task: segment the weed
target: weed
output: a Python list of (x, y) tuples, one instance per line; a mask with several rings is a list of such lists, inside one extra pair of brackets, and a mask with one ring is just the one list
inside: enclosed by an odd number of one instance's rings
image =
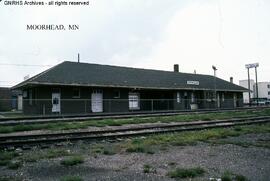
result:
[(12, 161), (8, 163), (7, 166), (10, 170), (11, 169), (15, 170), (22, 166), (22, 163), (19, 161)]
[(60, 179), (62, 181), (83, 181), (83, 179), (81, 177), (77, 176), (65, 176)]
[(247, 181), (248, 180), (245, 176), (241, 175), (236, 175), (235, 178), (236, 181)]
[(171, 166), (175, 166), (176, 164), (176, 162), (169, 162), (168, 165)]
[(174, 170), (169, 172), (167, 175), (172, 178), (193, 178), (198, 176), (202, 176), (205, 172), (205, 170), (199, 167), (195, 167), (197, 168), (191, 168), (187, 169), (181, 168), (177, 168)]
[(142, 146), (134, 145), (132, 145), (126, 149), (126, 152), (134, 152), (141, 153), (145, 153), (145, 148)]
[(35, 162), (42, 159), (49, 159), (61, 157), (66, 156), (71, 156), (72, 154), (68, 151), (64, 149), (55, 148), (51, 148), (49, 149), (43, 150), (39, 152), (31, 152), (27, 154), (24, 155), (21, 159), (25, 162)]
[(11, 160), (19, 156), (19, 154), (15, 152), (11, 151), (13, 152), (4, 151), (0, 151), (0, 166), (5, 166), (9, 164), (11, 163), (9, 162), (13, 161)]
[(224, 181), (232, 181), (232, 179), (230, 175), (222, 175), (221, 180)]
[(144, 165), (143, 168), (143, 172), (146, 173), (150, 173), (151, 166), (149, 165)]
[(225, 171), (222, 176), (221, 179), (223, 181), (233, 181), (231, 180), (240, 181), (245, 181), (249, 180), (244, 176), (242, 175), (238, 175), (233, 173), (229, 171)]
[(146, 163), (143, 167), (143, 172), (146, 173), (156, 173), (156, 169), (151, 166), (147, 164)]
[(74, 157), (70, 157), (65, 159), (61, 161), (61, 164), (65, 166), (72, 166), (76, 165), (81, 164), (84, 162), (84, 158), (81, 156), (72, 156)]
[(262, 116), (266, 116), (270, 115), (270, 109), (265, 109), (258, 112), (250, 111), (229, 112), (217, 113), (199, 114), (177, 115), (173, 116), (153, 117), (143, 118), (121, 119), (115, 119), (93, 120), (87, 120), (82, 122), (78, 122), (72, 121), (74, 122), (56, 123), (31, 124), (26, 125), (6, 126), (0, 126), (0, 133), (6, 133), (22, 131), (39, 130), (60, 130), (79, 129), (86, 128), (90, 126), (102, 127), (107, 126), (119, 126), (129, 124), (153, 123), (161, 122), (162, 123), (177, 122), (181, 122), (185, 121), (186, 122), (199, 120), (208, 121), (218, 119), (229, 119), (235, 117), (239, 117)]
[(44, 154), (44, 158), (50, 158), (48, 159), (53, 158), (55, 158), (64, 156), (68, 156), (70, 154), (67, 150), (61, 149), (50, 149)]
[(11, 177), (5, 176), (0, 176), (0, 181), (15, 181), (16, 179)]

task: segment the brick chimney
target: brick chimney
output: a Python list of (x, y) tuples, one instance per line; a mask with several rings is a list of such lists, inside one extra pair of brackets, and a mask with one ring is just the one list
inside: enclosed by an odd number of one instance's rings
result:
[(233, 83), (233, 77), (230, 77), (230, 83)]
[(179, 72), (179, 64), (174, 64), (174, 72)]

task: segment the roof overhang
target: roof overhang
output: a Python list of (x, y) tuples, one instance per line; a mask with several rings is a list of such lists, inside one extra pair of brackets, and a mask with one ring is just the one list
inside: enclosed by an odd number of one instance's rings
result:
[[(86, 87), (93, 87), (116, 88), (120, 88), (139, 89), (158, 90), (197, 90), (210, 91), (214, 91), (214, 89), (205, 88), (187, 87), (169, 87), (171, 88), (165, 87), (152, 87), (148, 86), (148, 87), (137, 86), (119, 85), (111, 85), (105, 84), (107, 85), (97, 84), (92, 84), (68, 83), (61, 83), (43, 82), (28, 82), (20, 84), (19, 84), (11, 88), (14, 89), (18, 89), (27, 87), (38, 86), (46, 86), (44, 85), (51, 86), (67, 86)], [(225, 89), (216, 89), (216, 91), (233, 92), (248, 92), (248, 90), (235, 90), (229, 89), (231, 90)]]

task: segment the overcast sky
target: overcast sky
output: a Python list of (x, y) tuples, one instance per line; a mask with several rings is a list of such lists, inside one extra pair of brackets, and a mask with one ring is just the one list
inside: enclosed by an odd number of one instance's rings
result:
[[(173, 70), (173, 64), (179, 64), (180, 71), (191, 73), (196, 72), (202, 74), (213, 74), (212, 65), (218, 67), (217, 76), (226, 80), (232, 75), (236, 84), (239, 80), (247, 78), (246, 63), (259, 62), (258, 75), (258, 81), (270, 81), (270, 0), (163, 0), (90, 0), (90, 6), (82, 7), (45, 7), (23, 6), (5, 6), (0, 1), (0, 86), (13, 85), (23, 80), (24, 76), (28, 75), (33, 76), (51, 66), (44, 66), (31, 67), (25, 66), (12, 66), (3, 64), (18, 64), (55, 65), (63, 61), (77, 61), (77, 52), (81, 54), (81, 62), (115, 65), (164, 70)], [(26, 31), (26, 24), (79, 24), (80, 31)], [(250, 78), (254, 78), (253, 69)]]

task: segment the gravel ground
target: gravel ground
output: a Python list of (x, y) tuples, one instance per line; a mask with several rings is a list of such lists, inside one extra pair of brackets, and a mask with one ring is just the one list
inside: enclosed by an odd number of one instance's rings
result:
[[(270, 175), (270, 148), (252, 146), (244, 147), (233, 144), (241, 142), (250, 143), (264, 142), (264, 144), (270, 144), (270, 133), (265, 134), (250, 134), (237, 137), (229, 137), (221, 141), (228, 141), (232, 144), (221, 144), (201, 143), (191, 146), (171, 146), (166, 150), (158, 151), (154, 154), (136, 153), (122, 153), (109, 156), (100, 154), (96, 155), (84, 153), (85, 162), (80, 165), (69, 167), (61, 166), (60, 161), (64, 158), (59, 158), (47, 160), (42, 160), (35, 163), (27, 163), (17, 170), (10, 170), (5, 167), (0, 167), (0, 175), (16, 176), (22, 180), (47, 181), (59, 180), (62, 176), (71, 175), (78, 175), (85, 180), (139, 180), (153, 180), (157, 181), (168, 180), (173, 180), (166, 176), (167, 172), (177, 167), (183, 168), (198, 167), (205, 169), (207, 173), (202, 177), (196, 178), (192, 180), (209, 180), (210, 177), (220, 178), (225, 171), (230, 171), (234, 173), (243, 175), (253, 181), (269, 181)], [(65, 148), (73, 151), (80, 150), (84, 143), (80, 143), (69, 146)], [(153, 173), (143, 174), (143, 166), (147, 164), (152, 167)], [(28, 150), (27, 152), (32, 152)]]

